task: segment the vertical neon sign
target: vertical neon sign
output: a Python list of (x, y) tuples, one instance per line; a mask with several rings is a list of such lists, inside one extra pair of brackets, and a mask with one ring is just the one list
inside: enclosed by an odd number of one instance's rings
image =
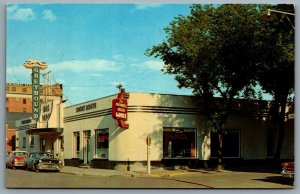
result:
[(37, 121), (39, 119), (40, 105), (40, 86), (40, 70), (39, 66), (34, 66), (32, 69), (32, 115), (33, 119)]

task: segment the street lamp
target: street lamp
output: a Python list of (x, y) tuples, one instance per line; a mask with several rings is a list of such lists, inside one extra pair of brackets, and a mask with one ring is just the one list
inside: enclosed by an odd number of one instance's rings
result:
[(290, 20), (288, 16), (287, 18), (287, 14), (288, 15), (296, 16), (294, 15), (296, 14), (287, 12), (271, 9), (268, 9), (267, 12), (267, 16), (271, 16), (271, 12), (280, 13), (286, 15), (286, 17), (287, 19), (290, 23), (294, 30), (295, 30), (295, 28), (291, 21)]
[(281, 11), (270, 9), (268, 9), (267, 15), (270, 16), (271, 14), (271, 12), (282, 13), (282, 14), (291, 15), (296, 16), (294, 15), (296, 14), (292, 13)]

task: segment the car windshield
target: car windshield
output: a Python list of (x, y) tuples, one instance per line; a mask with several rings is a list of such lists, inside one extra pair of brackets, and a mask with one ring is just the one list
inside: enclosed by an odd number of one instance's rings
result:
[(15, 152), (14, 155), (17, 156), (27, 156), (29, 154), (26, 152)]
[(47, 153), (36, 153), (36, 158), (47, 157), (53, 157)]

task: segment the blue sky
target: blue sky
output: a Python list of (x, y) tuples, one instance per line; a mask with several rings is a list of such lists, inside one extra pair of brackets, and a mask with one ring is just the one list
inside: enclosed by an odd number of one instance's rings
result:
[(67, 105), (72, 105), (90, 100), (117, 93), (116, 85), (121, 82), (128, 92), (146, 92), (176, 94), (191, 94), (191, 90), (177, 88), (177, 83), (172, 76), (163, 74), (161, 70), (163, 65), (162, 61), (143, 55), (147, 49), (162, 42), (166, 35), (164, 29), (177, 15), (188, 15), (190, 11), (190, 5), (186, 4), (164, 4), (141, 5), (125, 4), (9, 4), (7, 8), (7, 13), (6, 74), (6, 82), (19, 83), (30, 83), (30, 75), (31, 71), (24, 68), (23, 63), (29, 59), (35, 59), (47, 62), (48, 68), (41, 73), (51, 71), (56, 81), (63, 84), (65, 97), (69, 99)]

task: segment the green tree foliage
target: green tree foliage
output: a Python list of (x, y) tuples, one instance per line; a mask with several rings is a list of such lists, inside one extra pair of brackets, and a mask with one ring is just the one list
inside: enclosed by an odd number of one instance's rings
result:
[(199, 101), (206, 111), (207, 123), (210, 128), (218, 133), (218, 169), (223, 169), (222, 154), (222, 131), (232, 109), (233, 99), (241, 95), (246, 98), (255, 97), (255, 84), (259, 83), (264, 91), (274, 96), (274, 102), (271, 114), (279, 129), (279, 138), (275, 157), (279, 157), (284, 135), (284, 123), (287, 98), (294, 90), (294, 18), (278, 14), (267, 17), (268, 8), (277, 9), (289, 12), (294, 12), (292, 5), (278, 5), (274, 6), (268, 5), (242, 4), (227, 4), (223, 5), (192, 5), (190, 16), (177, 16), (165, 30), (167, 35), (163, 42), (147, 50), (146, 55), (162, 59), (165, 64), (163, 71), (168, 74), (174, 74), (179, 87), (191, 88), (195, 96), (198, 96)]
[[(222, 5), (218, 6), (208, 5), (204, 6), (200, 5), (193, 5), (191, 8), (191, 15), (186, 17), (182, 16), (175, 18), (165, 30), (167, 34), (166, 40), (150, 49), (145, 54), (162, 59), (165, 63), (164, 72), (175, 75), (180, 87), (191, 88), (202, 104), (205, 107), (207, 120), (210, 125), (218, 134), (219, 139), (218, 160), (217, 169), (223, 169), (222, 152), (222, 132), (225, 123), (231, 113), (233, 99), (239, 95), (241, 91), (246, 91), (250, 94), (249, 86), (254, 84), (255, 73), (257, 70), (256, 58), (257, 50), (257, 38), (256, 33), (260, 31), (261, 9), (256, 5)], [(219, 96), (217, 101), (215, 96)]]
[[(287, 14), (274, 12), (270, 12), (270, 16), (262, 21), (262, 28), (259, 36), (260, 42), (259, 49), (260, 55), (257, 56), (259, 66), (257, 75), (257, 79), (264, 91), (272, 95), (273, 97), (272, 105), (270, 111), (271, 120), (275, 123), (278, 129), (278, 138), (274, 158), (276, 159), (280, 159), (281, 151), (285, 134), (285, 122), (287, 118), (286, 112), (290, 105), (288, 97), (294, 95), (294, 65), (295, 61), (294, 52), (294, 39), (295, 35), (294, 22), (294, 16)], [(278, 5), (271, 7), (273, 10), (286, 12), (287, 13), (294, 13), (294, 5), (283, 4), (285, 5)]]

